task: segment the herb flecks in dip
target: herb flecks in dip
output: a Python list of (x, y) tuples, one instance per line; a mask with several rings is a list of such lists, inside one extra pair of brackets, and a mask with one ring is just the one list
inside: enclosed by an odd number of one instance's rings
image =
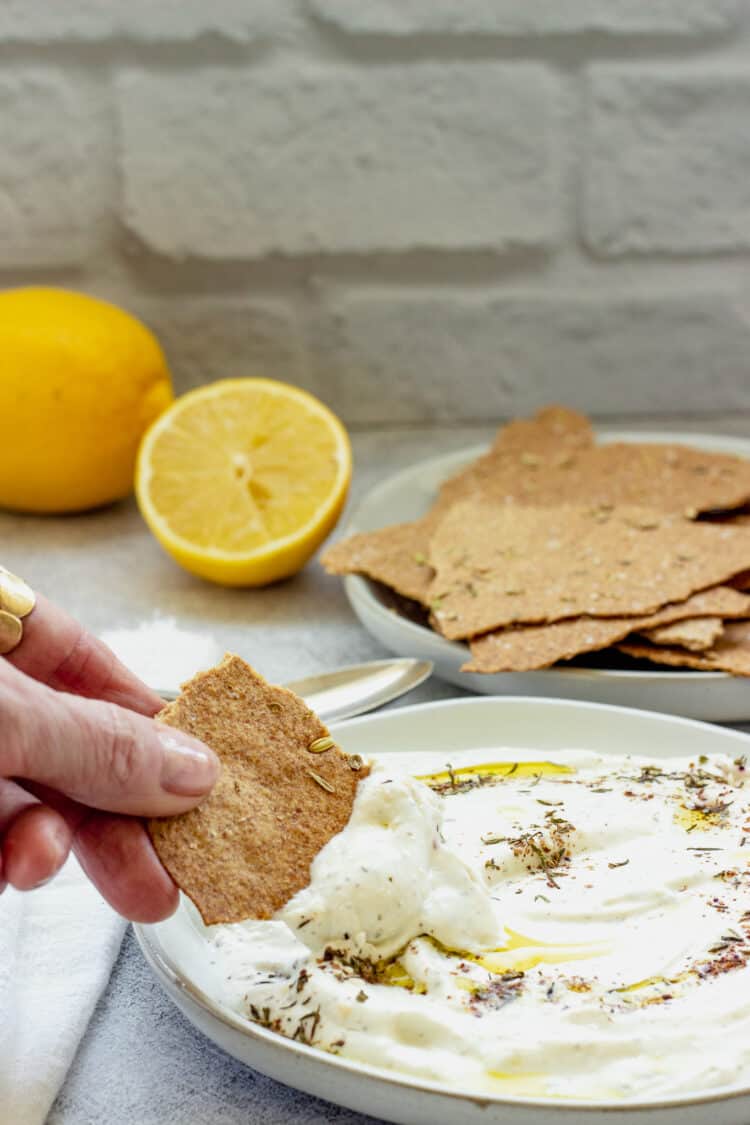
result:
[(430, 755), (388, 754), (359, 788), (351, 821), (314, 860), (311, 882), (271, 922), (249, 922), (206, 930), (224, 1000), (248, 1018), (289, 1037), (354, 1059), (485, 1093), (624, 1099), (707, 1089), (731, 1083), (750, 1059), (750, 833), (745, 761), (718, 756), (700, 760), (602, 756), (573, 750), (549, 755), (495, 750), (484, 755), (456, 753), (449, 764)]

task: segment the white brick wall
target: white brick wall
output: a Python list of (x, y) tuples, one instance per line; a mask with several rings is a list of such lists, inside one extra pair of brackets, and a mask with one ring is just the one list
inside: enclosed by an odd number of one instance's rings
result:
[(489, 420), (560, 398), (609, 417), (745, 411), (750, 427), (750, 0), (201, 0), (0, 0), (0, 285), (53, 281), (111, 297), (148, 319), (165, 344), (180, 389), (226, 375), (263, 372), (316, 390), (357, 427), (394, 422)]
[[(750, 410), (750, 322), (738, 313), (727, 290), (674, 296), (651, 286), (634, 297), (581, 297), (561, 293), (543, 296), (529, 292), (379, 296), (347, 295), (332, 303), (316, 337), (321, 341), (317, 387), (334, 387), (335, 401), (344, 402), (347, 414), (362, 425), (379, 420), (384, 398), (407, 417), (446, 421), (457, 416), (479, 420), (533, 409), (541, 402), (557, 398), (601, 415), (689, 410), (710, 412), (717, 407)], [(350, 372), (368, 371), (370, 378), (352, 383)]]
[(593, 252), (607, 255), (672, 253), (682, 255), (750, 250), (750, 65), (742, 68), (645, 67), (630, 65), (594, 67), (589, 82), (589, 106), (584, 188), (585, 239)]
[(116, 87), (125, 221), (148, 246), (167, 256), (193, 255), (214, 260), (254, 259), (270, 254), (406, 252), (423, 247), (449, 251), (547, 244), (555, 231), (557, 206), (551, 137), (554, 123), (555, 87), (552, 77), (538, 65), (456, 64), (375, 68), (275, 69), (270, 74), (214, 68), (157, 77), (126, 73)]
[[(125, 3), (120, 0), (0, 0), (0, 35), (6, 43), (111, 43), (121, 37), (145, 44), (162, 43), (193, 43), (203, 35), (216, 35), (231, 42), (242, 43), (254, 42), (278, 32), (283, 26), (285, 14), (291, 10), (285, 0), (129, 0)], [(194, 61), (200, 62), (199, 52)]]
[(741, 4), (735, 0), (714, 0), (713, 4), (698, 0), (375, 0), (371, 3), (357, 3), (352, 0), (308, 0), (311, 12), (350, 33), (377, 32), (388, 35), (401, 36), (435, 33), (446, 34), (551, 35), (598, 31), (614, 35), (642, 33), (655, 34), (699, 35), (733, 29)]
[(95, 251), (95, 232), (107, 200), (101, 181), (102, 159), (97, 149), (99, 113), (92, 88), (85, 90), (80, 82), (53, 69), (16, 67), (4, 69), (0, 77), (0, 250), (3, 267), (78, 265)]

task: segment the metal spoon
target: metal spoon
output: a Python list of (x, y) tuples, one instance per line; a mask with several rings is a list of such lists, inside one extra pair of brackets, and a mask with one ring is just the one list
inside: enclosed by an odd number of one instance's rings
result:
[[(284, 685), (304, 699), (311, 709), (328, 722), (341, 720), (378, 708), (412, 690), (427, 679), (433, 671), (433, 664), (428, 661), (406, 658), (373, 661), (344, 667), (334, 671), (315, 675)], [(161, 690), (157, 693), (167, 701), (175, 699), (177, 692)]]
[(399, 658), (368, 662), (313, 676), (285, 685), (305, 700), (312, 710), (329, 722), (337, 721), (370, 711), (396, 699), (417, 687), (429, 677), (433, 670), (433, 662), (408, 658)]

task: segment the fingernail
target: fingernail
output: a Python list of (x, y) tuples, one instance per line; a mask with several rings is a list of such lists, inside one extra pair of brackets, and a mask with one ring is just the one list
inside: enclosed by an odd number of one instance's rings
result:
[(189, 743), (167, 729), (158, 733), (164, 752), (160, 782), (163, 789), (172, 794), (180, 796), (199, 796), (207, 792), (217, 779), (220, 768), (218, 758), (211, 750), (197, 742)]

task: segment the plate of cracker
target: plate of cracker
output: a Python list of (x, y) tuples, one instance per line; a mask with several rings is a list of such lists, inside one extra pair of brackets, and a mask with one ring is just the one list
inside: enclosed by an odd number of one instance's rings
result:
[(721, 435), (607, 430), (595, 431), (588, 417), (555, 405), (501, 427), (490, 448), (475, 448), (421, 462), (378, 485), (359, 505), (343, 538), (322, 556), (327, 571), (344, 576), (348, 600), (365, 628), (393, 653), (433, 660), (439, 677), (482, 694), (521, 694), (591, 700), (663, 711), (714, 721), (742, 721), (750, 718), (750, 441)]
[(470, 698), (406, 707), (327, 727), (293, 692), (271, 685), (238, 657), (228, 656), (219, 666), (195, 677), (158, 718), (204, 738), (220, 757), (223, 770), (214, 791), (195, 810), (146, 825), (159, 856), (183, 892), (177, 912), (159, 925), (134, 927), (142, 950), (162, 986), (195, 1026), (240, 1061), (294, 1088), (402, 1125), (555, 1125), (565, 1121), (631, 1125), (656, 1116), (667, 1125), (702, 1120), (738, 1125), (748, 1118), (750, 911), (744, 816), (749, 737), (737, 732), (671, 716), (574, 701), (526, 698)]

